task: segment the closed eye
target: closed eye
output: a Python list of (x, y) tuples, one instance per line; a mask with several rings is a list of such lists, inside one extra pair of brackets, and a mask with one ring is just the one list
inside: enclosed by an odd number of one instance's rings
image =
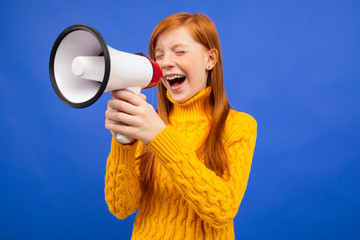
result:
[(174, 53), (178, 56), (180, 56), (186, 53), (186, 51), (177, 51)]
[(164, 57), (163, 56), (162, 54), (160, 55), (155, 55), (155, 61), (160, 60)]

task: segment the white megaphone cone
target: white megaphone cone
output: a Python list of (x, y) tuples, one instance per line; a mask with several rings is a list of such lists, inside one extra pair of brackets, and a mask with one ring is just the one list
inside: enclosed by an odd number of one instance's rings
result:
[[(120, 89), (129, 89), (136, 93), (140, 93), (141, 88), (147, 88), (155, 86), (162, 76), (162, 71), (158, 64), (154, 61), (142, 55), (136, 54), (132, 54), (116, 50), (108, 46), (100, 34), (93, 28), (87, 25), (77, 24), (69, 27), (62, 32), (56, 40), (51, 52), (49, 68), (51, 83), (56, 93), (61, 100), (68, 105), (75, 108), (82, 108), (87, 107), (97, 101), (104, 92)], [(117, 140), (122, 143), (127, 143), (131, 141), (129, 137), (121, 134), (117, 134)]]

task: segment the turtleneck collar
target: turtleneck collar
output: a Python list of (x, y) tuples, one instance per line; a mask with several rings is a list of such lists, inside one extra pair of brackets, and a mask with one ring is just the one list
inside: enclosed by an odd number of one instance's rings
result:
[(169, 100), (173, 105), (170, 115), (170, 118), (175, 118), (179, 119), (180, 118), (185, 120), (187, 119), (192, 120), (190, 119), (202, 118), (206, 117), (207, 119), (206, 109), (208, 110), (209, 106), (205, 106), (207, 97), (208, 98), (210, 91), (210, 87), (207, 87), (188, 100), (182, 103), (178, 103), (173, 100), (169, 92), (167, 90), (167, 97)]

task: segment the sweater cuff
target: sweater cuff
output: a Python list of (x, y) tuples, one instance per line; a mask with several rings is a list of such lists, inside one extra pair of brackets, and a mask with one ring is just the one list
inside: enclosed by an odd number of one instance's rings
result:
[(174, 162), (182, 153), (177, 149), (181, 149), (181, 146), (183, 146), (183, 142), (176, 132), (173, 127), (169, 126), (166, 126), (151, 142), (147, 145), (149, 150), (155, 155), (164, 163), (168, 163), (171, 158), (172, 162)]
[(130, 145), (124, 145), (117, 142), (113, 136), (111, 146), (111, 150), (110, 154), (112, 158), (113, 159), (119, 163), (134, 162), (133, 160), (135, 156), (137, 148), (138, 142), (138, 141)]

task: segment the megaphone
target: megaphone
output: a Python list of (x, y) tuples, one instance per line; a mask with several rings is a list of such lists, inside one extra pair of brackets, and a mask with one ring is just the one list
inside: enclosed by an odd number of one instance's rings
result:
[[(51, 83), (58, 97), (66, 104), (75, 108), (84, 108), (89, 106), (96, 102), (104, 92), (120, 89), (128, 89), (136, 93), (140, 93), (141, 89), (148, 88), (155, 86), (162, 77), (162, 71), (160, 67), (156, 62), (142, 54), (133, 54), (124, 52), (114, 49), (107, 45), (100, 33), (92, 27), (84, 24), (76, 24), (65, 29), (57, 38), (53, 46), (50, 57), (49, 70)], [(129, 137), (118, 133), (117, 138), (118, 142), (127, 143), (131, 140)]]

